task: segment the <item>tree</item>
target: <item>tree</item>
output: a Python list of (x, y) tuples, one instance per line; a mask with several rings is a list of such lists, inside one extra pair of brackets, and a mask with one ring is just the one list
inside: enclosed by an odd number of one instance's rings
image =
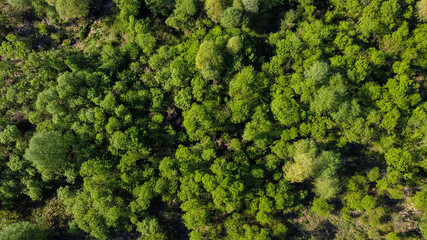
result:
[(328, 203), (328, 202), (321, 198), (315, 198), (313, 201), (312, 207), (311, 209), (319, 215), (324, 217), (328, 217), (330, 213), (331, 210), (333, 210), (333, 206)]
[(0, 239), (5, 240), (35, 240), (33, 239), (42, 240), (46, 240), (50, 239), (49, 237), (49, 233), (45, 230), (38, 226), (29, 222), (18, 222), (5, 226), (0, 232)]
[(62, 19), (66, 20), (74, 18), (82, 18), (86, 17), (89, 13), (89, 1), (85, 0), (56, 0), (55, 4), (56, 10), (58, 14)]
[(245, 10), (252, 13), (258, 13), (259, 9), (259, 8), (258, 4), (259, 6), (258, 0), (242, 0), (242, 4), (243, 4)]
[(8, 125), (4, 130), (0, 132), (0, 143), (5, 144), (9, 144), (18, 140), (20, 136), (20, 132), (16, 125)]
[(175, 5), (175, 9), (174, 12), (176, 15), (182, 15), (180, 14), (191, 16), (195, 15), (197, 12), (197, 7), (195, 1), (196, 0), (178, 0)]
[(231, 8), (228, 8), (223, 12), (221, 20), (221, 25), (226, 28), (234, 28), (239, 27), (242, 16), (242, 15), (241, 11), (233, 7), (229, 7)]
[(315, 187), (314, 191), (319, 197), (323, 199), (328, 200), (334, 197), (338, 194), (340, 189), (339, 184), (340, 184), (338, 179), (333, 177), (320, 177), (315, 180)]
[(68, 163), (66, 160), (69, 148), (69, 144), (65, 140), (61, 133), (56, 131), (49, 131), (47, 132), (41, 132), (35, 133), (33, 137), (30, 140), (28, 149), (26, 149), (24, 157), (28, 160), (34, 164), (41, 174), (47, 177), (61, 172), (67, 167)]
[(206, 12), (211, 19), (215, 22), (219, 22), (221, 19), (222, 14), (225, 8), (225, 4), (224, 0), (206, 0), (205, 4), (205, 8)]
[(426, 214), (427, 212), (427, 188), (425, 185), (424, 188), (420, 191), (419, 191), (413, 196), (414, 202), (417, 208), (423, 210)]
[(57, 87), (57, 91), (60, 98), (64, 99), (68, 99), (72, 97), (74, 97), (79, 94), (79, 91), (82, 87), (85, 81), (85, 74), (82, 72), (73, 73), (69, 72), (65, 72), (60, 75), (59, 76), (57, 80), (58, 83)]
[(170, 14), (170, 10), (172, 9), (174, 1), (170, 0), (145, 0), (145, 3), (152, 13), (156, 15), (161, 15), (166, 16)]
[(294, 143), (294, 152), (293, 156), (294, 162), (289, 162), (288, 164), (284, 165), (283, 170), (287, 179), (292, 182), (302, 182), (310, 177), (314, 176), (316, 165), (316, 158), (317, 148), (313, 141), (305, 139)]
[(275, 94), (273, 99), (271, 103), (271, 109), (273, 113), (279, 122), (283, 125), (287, 127), (294, 125), (300, 121), (300, 111), (298, 103), (292, 98), (293, 96), (292, 90), (286, 89), (283, 93), (279, 93)]
[(201, 44), (198, 52), (196, 56), (196, 66), (206, 80), (211, 80), (219, 78), (221, 69), (222, 69), (223, 59), (221, 52), (213, 41), (206, 41)]
[(15, 8), (22, 9), (27, 7), (30, 6), (31, 2), (27, 0), (7, 0), (7, 1), (11, 6)]
[(308, 78), (314, 80), (315, 82), (319, 82), (326, 79), (325, 78), (328, 76), (329, 71), (329, 67), (327, 63), (320, 61), (315, 61), (311, 67), (307, 70), (304, 73), (306, 78)]
[(427, 0), (421, 0), (417, 2), (417, 14), (419, 19), (423, 22), (427, 22)]
[(167, 239), (165, 235), (165, 234), (162, 233), (160, 225), (157, 219), (153, 218), (152, 219), (148, 218), (146, 218), (141, 222), (137, 223), (137, 231), (141, 233), (141, 239), (156, 239), (163, 240)]
[(212, 134), (215, 129), (215, 125), (212, 120), (212, 114), (205, 106), (194, 103), (189, 110), (183, 112), (184, 121), (183, 123), (186, 130), (188, 134), (192, 140), (198, 140), (203, 139), (203, 136), (207, 134)]
[(319, 116), (323, 113), (337, 109), (340, 103), (341, 98), (335, 87), (328, 87), (322, 86), (317, 92), (314, 99), (311, 103), (310, 106), (311, 110), (317, 114)]
[(245, 125), (245, 129), (242, 136), (244, 140), (253, 141), (255, 146), (260, 149), (265, 150), (270, 142), (277, 136), (277, 132), (272, 123), (268, 120), (267, 115), (265, 109), (261, 106), (257, 106), (252, 117), (252, 120)]
[(257, 100), (259, 96), (257, 82), (258, 84), (256, 73), (253, 67), (249, 66), (250, 67), (245, 67), (242, 71), (235, 75), (230, 82), (229, 92), (230, 100), (229, 104), (232, 112), (232, 121), (238, 123), (247, 120), (250, 115), (255, 107)]
[(234, 55), (238, 54), (241, 50), (243, 46), (243, 44), (240, 36), (234, 36), (229, 39), (226, 47), (229, 52), (230, 53)]
[(115, 1), (118, 6), (120, 10), (120, 16), (121, 20), (125, 22), (129, 21), (129, 17), (132, 16), (137, 16), (139, 12), (141, 4), (139, 0), (115, 0)]

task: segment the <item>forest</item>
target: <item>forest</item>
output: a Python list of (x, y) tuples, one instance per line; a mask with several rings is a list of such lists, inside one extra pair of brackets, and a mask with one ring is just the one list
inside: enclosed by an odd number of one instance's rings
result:
[(427, 0), (55, 0), (0, 0), (0, 240), (209, 240), (353, 239), (416, 240), (427, 239)]

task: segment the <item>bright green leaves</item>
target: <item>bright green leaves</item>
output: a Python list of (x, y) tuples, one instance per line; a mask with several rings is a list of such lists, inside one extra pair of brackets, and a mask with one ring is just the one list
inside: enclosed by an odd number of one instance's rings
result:
[(395, 23), (396, 23), (396, 20), (395, 20), (399, 14), (398, 14), (401, 9), (400, 5), (398, 0), (389, 0), (384, 2), (383, 2), (380, 8), (381, 16), (381, 21), (385, 24), (391, 29), (393, 28)]
[(381, 127), (382, 127), (388, 131), (388, 133), (391, 133), (395, 128), (397, 126), (400, 115), (400, 112), (395, 108), (393, 108), (393, 109), (385, 114), (383, 119), (381, 123)]
[(300, 109), (298, 103), (293, 99), (293, 95), (292, 90), (286, 89), (285, 91), (275, 94), (271, 103), (271, 109), (277, 120), (283, 125), (287, 127), (292, 126), (296, 124), (300, 121)]
[(191, 108), (183, 113), (184, 121), (184, 125), (186, 129), (188, 134), (192, 140), (199, 140), (203, 138), (207, 134), (212, 134), (215, 129), (215, 125), (212, 120), (212, 114), (205, 106), (197, 104), (193, 104)]
[(139, 12), (140, 6), (141, 4), (139, 0), (115, 0), (115, 1), (117, 5), (120, 10), (120, 12), (119, 16), (121, 20), (125, 22), (129, 21), (129, 17), (132, 16), (137, 16)]
[(385, 155), (385, 159), (389, 167), (391, 167), (399, 171), (406, 172), (412, 163), (412, 158), (411, 154), (407, 151), (403, 151), (402, 149), (390, 148)]
[(137, 223), (137, 231), (141, 233), (141, 239), (148, 239), (152, 240), (156, 239), (161, 240), (166, 240), (167, 238), (165, 234), (163, 232), (160, 224), (158, 220), (154, 218), (146, 218), (141, 222)]
[(314, 99), (311, 103), (310, 107), (313, 112), (320, 116), (323, 113), (327, 113), (336, 110), (341, 102), (340, 96), (337, 89), (334, 87), (321, 87), (317, 92)]
[(424, 185), (424, 188), (420, 191), (419, 191), (413, 196), (414, 202), (417, 208), (423, 210), (426, 214), (427, 212), (427, 189)]
[(182, 14), (190, 16), (195, 15), (197, 11), (197, 8), (195, 0), (179, 0), (181, 1), (177, 1), (175, 5), (175, 14), (179, 15)]
[(331, 210), (333, 210), (333, 206), (326, 201), (326, 200), (319, 198), (315, 198), (313, 201), (313, 203), (311, 209), (319, 215), (324, 217), (328, 217), (330, 213)]
[(17, 141), (21, 135), (19, 130), (16, 125), (7, 125), (7, 127), (2, 131), (0, 131), (0, 143), (8, 145), (12, 143)]
[(268, 120), (265, 108), (260, 106), (255, 109), (255, 113), (254, 113), (250, 122), (246, 124), (244, 132), (242, 137), (246, 140), (254, 142), (254, 146), (259, 149), (264, 150), (267, 148), (269, 143), (277, 136), (277, 132), (270, 120)]
[(129, 208), (122, 198), (113, 194), (114, 191), (121, 191), (115, 170), (112, 167), (113, 165), (107, 161), (98, 159), (93, 159), (82, 164), (80, 174), (84, 179), (83, 189), (76, 192), (71, 192), (68, 187), (58, 189), (58, 197), (63, 200), (67, 206), (71, 211), (76, 219), (77, 226), (87, 232), (92, 236), (98, 239), (106, 239), (112, 229), (124, 229), (129, 228)]
[(7, 0), (8, 3), (13, 7), (19, 9), (23, 9), (30, 6), (31, 2), (27, 0)]
[(236, 74), (230, 82), (229, 95), (231, 99), (229, 103), (232, 114), (232, 121), (238, 123), (242, 122), (248, 119), (256, 105), (258, 101), (257, 100), (259, 97), (259, 85), (255, 70), (251, 67), (245, 67), (240, 73)]
[(365, 210), (369, 210), (375, 208), (376, 202), (373, 196), (368, 195), (369, 185), (366, 178), (361, 175), (354, 175), (349, 181), (347, 185), (347, 193), (344, 199), (348, 208), (358, 210), (360, 211)]

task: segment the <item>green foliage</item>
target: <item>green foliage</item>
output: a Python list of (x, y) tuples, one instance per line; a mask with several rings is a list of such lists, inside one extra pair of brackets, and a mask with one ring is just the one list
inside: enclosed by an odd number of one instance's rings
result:
[(415, 204), (417, 207), (425, 212), (427, 212), (427, 189), (425, 188), (422, 190), (417, 192), (414, 196), (414, 200)]
[(118, 0), (120, 1), (116, 1), (116, 3), (118, 6), (120, 10), (120, 15), (119, 15), (121, 20), (126, 22), (128, 21), (130, 16), (134, 16), (138, 15), (140, 8), (140, 6), (141, 4), (139, 0)]
[(69, 146), (60, 132), (54, 131), (47, 132), (41, 132), (34, 134), (29, 143), (28, 149), (25, 152), (24, 157), (34, 164), (34, 165), (42, 175), (48, 177), (54, 174), (58, 174), (62, 172), (68, 165), (67, 156), (69, 150)]
[(243, 4), (245, 10), (252, 13), (258, 13), (259, 9), (259, 4), (258, 0), (242, 0), (242, 4)]
[(242, 50), (243, 44), (241, 38), (242, 37), (236, 36), (229, 38), (226, 48), (227, 46), (227, 49), (231, 54), (236, 55)]
[(327, 78), (329, 71), (329, 67), (327, 63), (320, 61), (315, 61), (311, 66), (311, 67), (304, 72), (304, 74), (306, 78), (314, 80), (316, 83), (324, 80)]
[(427, 22), (427, 1), (425, 0), (421, 0), (417, 2), (418, 18), (423, 22)]
[(228, 28), (234, 28), (239, 27), (241, 21), (242, 15), (241, 11), (233, 7), (229, 7), (231, 8), (228, 8), (222, 13), (221, 24), (223, 27)]
[(242, 71), (235, 75), (235, 77), (230, 81), (229, 88), (230, 104), (230, 108), (232, 112), (232, 121), (238, 123), (247, 120), (252, 113), (251, 109), (253, 109), (257, 101), (259, 95), (257, 89), (260, 86), (257, 86), (257, 80), (256, 73), (252, 67), (245, 67)]
[(271, 109), (273, 113), (278, 120), (281, 124), (288, 127), (294, 125), (300, 121), (300, 111), (298, 103), (292, 98), (293, 96), (292, 92), (289, 88), (281, 93), (276, 93), (271, 103)]
[(313, 176), (315, 172), (316, 164), (316, 159), (315, 159), (317, 152), (317, 148), (313, 141), (307, 140), (301, 140), (294, 143), (294, 151), (293, 158), (294, 162), (290, 162), (283, 168), (286, 178), (292, 182), (302, 182), (307, 179)]
[(55, 3), (55, 7), (58, 14), (61, 18), (66, 20), (74, 18), (85, 18), (89, 13), (89, 1), (83, 0), (56, 0)]
[(110, 2), (58, 0), (2, 0), (0, 4), (0, 227), (0, 239), (44, 239), (39, 227), (23, 221), (33, 219), (56, 239), (92, 238), (97, 239), (129, 238), (152, 239), (186, 238), (195, 239), (368, 239), (427, 238), (425, 173), (427, 169), (427, 105), (425, 101), (425, 67), (427, 63), (427, 34), (424, 0), (339, 0), (323, 1), (301, 0), (288, 2), (277, 0), (117, 0)]
[(219, 22), (225, 9), (225, 2), (222, 0), (206, 0), (205, 3), (205, 9), (208, 16), (215, 22)]
[(20, 132), (16, 125), (8, 125), (4, 130), (0, 132), (0, 143), (5, 144), (10, 144), (17, 141), (18, 140), (20, 136)]
[(195, 15), (197, 12), (197, 6), (195, 0), (180, 0), (182, 1), (177, 1), (175, 5), (175, 11), (174, 11), (176, 15), (182, 15), (180, 14), (191, 16)]
[(323, 199), (319, 198), (315, 198), (313, 201), (313, 205), (312, 205), (311, 209), (319, 215), (324, 217), (328, 217), (330, 215), (330, 211), (333, 210), (333, 206), (327, 202)]
[(45, 240), (49, 239), (49, 233), (45, 230), (38, 226), (29, 222), (17, 222), (6, 226), (0, 232), (0, 239), (5, 240), (31, 240), (36, 239), (41, 240)]
[(195, 63), (196, 61), (196, 68), (202, 73), (203, 77), (207, 80), (218, 79), (221, 71), (223, 62), (223, 58), (220, 51), (218, 47), (214, 42), (210, 41), (204, 41), (200, 46), (199, 50), (196, 56)]
[(8, 3), (15, 8), (22, 9), (30, 6), (31, 2), (27, 0), (7, 0)]
[(325, 200), (330, 199), (334, 197), (339, 193), (340, 189), (340, 184), (338, 179), (331, 177), (320, 177), (315, 180), (315, 187), (314, 191), (320, 198), (327, 199)]

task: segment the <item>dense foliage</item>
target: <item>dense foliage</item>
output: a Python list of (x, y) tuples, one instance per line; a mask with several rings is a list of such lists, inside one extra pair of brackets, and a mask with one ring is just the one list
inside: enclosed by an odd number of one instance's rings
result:
[(301, 0), (89, 0), (0, 0), (0, 239), (357, 239), (427, 239), (427, 0), (335, 0), (325, 1)]

